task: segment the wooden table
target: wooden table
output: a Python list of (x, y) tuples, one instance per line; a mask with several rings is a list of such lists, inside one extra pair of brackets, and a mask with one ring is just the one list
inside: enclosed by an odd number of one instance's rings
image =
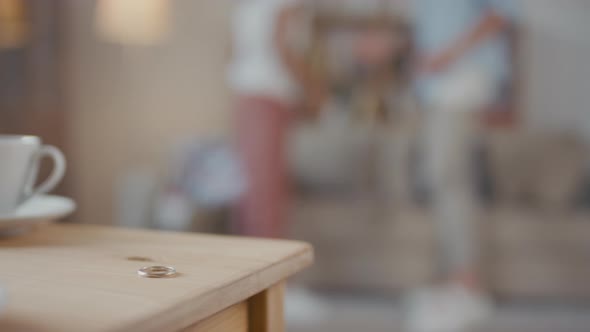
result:
[[(285, 279), (311, 264), (313, 257), (311, 246), (301, 242), (195, 234), (133, 230), (89, 225), (56, 224), (40, 227), (32, 232), (20, 236), (0, 238), (0, 286), (8, 292), (8, 304), (0, 313), (0, 331), (58, 332), (73, 331), (149, 331), (234, 332), (253, 331), (260, 332), (283, 331), (283, 287)], [(137, 270), (145, 265), (164, 265), (176, 267), (178, 273), (177, 277), (156, 279), (138, 277)]]

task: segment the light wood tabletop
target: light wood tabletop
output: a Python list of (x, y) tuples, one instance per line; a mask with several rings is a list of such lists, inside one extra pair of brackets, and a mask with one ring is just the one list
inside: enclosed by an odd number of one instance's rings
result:
[[(0, 310), (0, 331), (60, 332), (69, 331), (255, 331), (281, 331), (285, 328), (282, 319), (282, 297), (284, 280), (309, 265), (313, 259), (312, 248), (305, 243), (293, 241), (245, 238), (237, 237), (127, 229), (99, 226), (67, 224), (54, 224), (40, 227), (24, 235), (0, 238), (0, 286), (7, 292), (7, 306)], [(139, 268), (152, 265), (163, 265), (175, 267), (179, 275), (171, 278), (142, 278), (136, 273)]]

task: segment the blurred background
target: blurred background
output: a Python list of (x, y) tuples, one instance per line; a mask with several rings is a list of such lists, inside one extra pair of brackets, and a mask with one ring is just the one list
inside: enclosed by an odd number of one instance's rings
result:
[[(454, 208), (477, 206), (469, 242), (477, 246), (478, 285), (497, 305), (481, 331), (590, 331), (590, 93), (590, 2), (585, 0), (538, 0), (504, 1), (519, 8), (508, 24), (497, 23), (508, 46), (508, 73), (502, 81), (502, 91), (477, 112), (477, 134), (466, 139), (471, 145), (461, 153), (428, 144), (433, 120), (417, 88), (424, 54), (424, 8), (415, 9), (417, 0), (44, 0), (0, 0), (0, 133), (35, 134), (65, 151), (69, 172), (58, 192), (74, 198), (80, 208), (67, 222), (289, 238), (312, 242), (316, 251), (316, 264), (293, 281), (286, 300), (289, 332), (322, 331), (403, 331), (408, 293), (441, 279), (441, 233), (436, 196), (454, 197), (453, 184), (434, 189), (428, 175), (430, 149), (468, 159), (469, 169), (463, 171), (471, 195)], [(444, 134), (433, 139), (461, 145), (466, 141)], [(468, 92), (472, 80), (461, 86)]]

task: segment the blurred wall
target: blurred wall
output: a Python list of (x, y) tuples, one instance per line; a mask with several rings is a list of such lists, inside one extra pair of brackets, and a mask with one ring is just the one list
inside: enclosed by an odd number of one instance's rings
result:
[(551, 127), (579, 130), (590, 140), (590, 30), (590, 2), (586, 0), (566, 0), (562, 1), (546, 0), (523, 0), (523, 21), (526, 35), (523, 62), (525, 74), (525, 102), (531, 122), (534, 126)]
[(70, 165), (69, 174), (72, 192), (81, 207), (75, 221), (107, 224), (113, 222), (117, 182), (126, 174), (145, 167), (158, 171), (171, 145), (183, 136), (196, 135), (223, 135), (228, 132), (230, 97), (225, 85), (224, 68), (227, 59), (229, 19), (231, 0), (202, 1), (186, 0), (171, 0), (173, 17), (171, 34), (163, 44), (155, 46), (122, 46), (103, 42), (96, 36), (93, 26), (94, 0), (69, 0), (63, 3), (67, 14), (63, 25), (63, 69), (65, 73), (65, 102), (67, 110), (67, 153)]

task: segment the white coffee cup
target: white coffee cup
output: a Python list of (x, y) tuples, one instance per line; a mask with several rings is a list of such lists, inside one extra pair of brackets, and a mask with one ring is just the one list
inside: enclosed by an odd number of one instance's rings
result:
[[(5, 135), (0, 135), (0, 215), (7, 215), (13, 213), (17, 207), (35, 195), (46, 193), (54, 189), (61, 180), (65, 172), (66, 166), (65, 158), (60, 150), (53, 146), (43, 145), (40, 138), (35, 136)], [(45, 157), (50, 157), (54, 163), (52, 172), (46, 180), (36, 187), (34, 187), (39, 169), (40, 160)]]

